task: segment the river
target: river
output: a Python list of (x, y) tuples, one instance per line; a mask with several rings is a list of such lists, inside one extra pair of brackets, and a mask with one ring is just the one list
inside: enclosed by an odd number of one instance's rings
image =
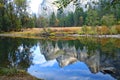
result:
[(41, 79), (41, 78), (45, 80), (115, 80), (120, 79), (120, 39), (118, 38), (107, 38), (103, 37), (99, 38), (85, 37), (79, 37), (75, 39), (60, 39), (62, 40), (57, 39), (53, 39), (51, 40), (46, 38), (44, 39), (40, 39), (16, 38), (4, 37), (0, 37), (0, 68), (16, 68), (21, 70), (25, 70), (31, 75)]

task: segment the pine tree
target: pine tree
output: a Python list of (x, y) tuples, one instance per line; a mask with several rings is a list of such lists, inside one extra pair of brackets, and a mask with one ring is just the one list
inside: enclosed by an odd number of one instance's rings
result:
[(53, 27), (54, 27), (56, 23), (56, 17), (54, 11), (50, 17), (49, 21), (49, 25)]

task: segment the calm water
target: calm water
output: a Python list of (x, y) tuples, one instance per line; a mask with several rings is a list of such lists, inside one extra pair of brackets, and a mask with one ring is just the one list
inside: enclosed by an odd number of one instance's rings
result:
[(12, 68), (23, 69), (27, 71), (30, 74), (38, 78), (41, 78), (47, 80), (115, 80), (120, 79), (120, 39), (96, 38), (79, 38), (75, 40), (67, 40), (69, 39), (63, 40), (50, 40), (46, 39), (42, 40), (34, 39), (11, 38), (0, 37), (0, 68)]

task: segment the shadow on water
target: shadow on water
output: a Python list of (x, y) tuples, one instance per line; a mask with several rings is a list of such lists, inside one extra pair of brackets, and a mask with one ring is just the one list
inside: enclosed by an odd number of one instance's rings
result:
[[(32, 57), (33, 59), (31, 48), (35, 48), (36, 46), (35, 44), (38, 42), (35, 40), (26, 39), (10, 38), (0, 37), (0, 71), (6, 72), (2, 70), (12, 70), (14, 72), (13, 70), (19, 69), (26, 70), (27, 70), (27, 69), (32, 63)], [(12, 73), (11, 71), (10, 73)]]
[[(120, 79), (120, 39), (100, 38), (79, 38), (76, 40), (58, 40), (54, 41), (50, 40), (41, 40), (31, 39), (13, 38), (9, 38), (1, 37), (0, 40), (0, 68), (14, 68), (28, 70), (28, 71), (30, 74), (39, 78), (39, 76), (43, 78), (47, 79), (46, 80), (56, 79), (58, 78), (53, 78), (57, 75), (61, 76), (63, 74), (65, 75), (60, 78), (60, 79), (65, 78), (65, 76), (69, 77), (73, 75), (74, 76), (70, 79), (74, 80), (74, 79), (78, 80), (81, 78), (85, 79), (86, 75), (88, 78), (88, 75), (90, 79), (98, 78), (100, 80), (102, 80), (100, 78), (104, 76), (101, 75), (110, 75), (113, 77), (112, 80), (116, 79)], [(112, 79), (110, 78), (101, 78), (104, 79)], [(49, 66), (47, 67), (45, 69), (45, 66)], [(84, 66), (83, 67), (83, 68), (80, 67)], [(84, 67), (87, 66), (87, 68)], [(89, 70), (90, 72), (90, 73), (88, 72)], [(80, 77), (81, 75), (82, 77), (82, 78)], [(42, 76), (39, 75), (44, 75)]]

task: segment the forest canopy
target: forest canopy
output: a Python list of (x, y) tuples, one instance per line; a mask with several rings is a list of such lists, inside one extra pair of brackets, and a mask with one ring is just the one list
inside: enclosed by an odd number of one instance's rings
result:
[[(101, 26), (105, 25), (106, 26), (110, 29), (112, 25), (119, 25), (120, 23), (120, 0), (100, 0), (96, 1), (94, 0), (90, 0), (89, 3), (87, 3), (85, 7), (83, 7), (79, 6), (83, 3), (79, 3), (79, 1), (84, 1), (82, 0), (59, 0), (52, 3), (58, 7), (57, 13), (53, 12), (49, 17), (43, 16), (39, 16), (35, 14), (30, 14), (30, 12), (28, 11), (30, 7), (29, 5), (29, 1), (27, 0), (0, 0), (0, 32), (13, 31), (20, 31), (25, 28), (40, 27), (44, 28), (45, 27), (69, 27), (76, 26), (80, 27), (89, 26), (95, 27), (96, 26)], [(66, 13), (63, 12), (64, 8), (66, 8), (72, 1), (76, 7), (74, 12), (70, 12)], [(87, 8), (87, 10), (83, 10), (86, 8)], [(118, 28), (119, 30), (119, 27)]]

